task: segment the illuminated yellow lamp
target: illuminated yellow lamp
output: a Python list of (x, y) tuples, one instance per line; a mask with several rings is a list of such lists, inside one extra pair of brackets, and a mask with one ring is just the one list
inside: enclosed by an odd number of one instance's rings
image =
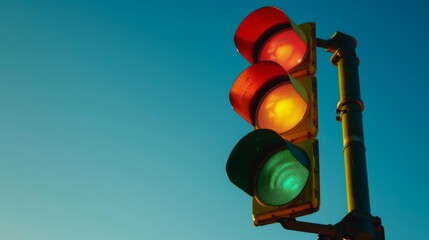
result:
[(261, 128), (271, 129), (280, 134), (286, 133), (292, 130), (299, 125), (305, 117), (309, 109), (307, 92), (303, 89), (299, 87), (298, 83), (292, 84), (297, 81), (290, 77), (291, 81), (285, 82), (279, 84), (268, 92), (261, 101), (256, 112), (256, 128), (263, 129)]
[(304, 78), (299, 80), (288, 74), (282, 66), (275, 62), (269, 61), (263, 61), (251, 65), (241, 73), (232, 86), (229, 97), (233, 108), (239, 115), (257, 129), (270, 129), (281, 135), (284, 139), (292, 142), (304, 140), (317, 135), (317, 105), (315, 87), (315, 78)]

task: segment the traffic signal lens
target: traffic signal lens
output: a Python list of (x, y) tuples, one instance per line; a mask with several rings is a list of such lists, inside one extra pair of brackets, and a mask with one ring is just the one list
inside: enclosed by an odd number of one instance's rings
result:
[(294, 30), (293, 28), (289, 28), (278, 32), (269, 38), (262, 47), (260, 52), (259, 59), (261, 61), (267, 60), (276, 62), (282, 66), (286, 71), (290, 71), (296, 66), (300, 64), (302, 60), (305, 56), (307, 51), (307, 45)]
[(301, 122), (307, 113), (308, 105), (301, 95), (297, 92), (291, 82), (286, 82), (276, 87), (267, 94), (261, 102), (257, 110), (256, 121), (256, 126), (259, 128), (264, 128), (271, 129), (280, 134), (288, 132)]
[(268, 160), (263, 166), (258, 175), (256, 185), (256, 191), (258, 196), (264, 203), (275, 206), (280, 206), (288, 203), (294, 200), (302, 191), (306, 184), (309, 177), (309, 171), (292, 153), (289, 148), (276, 153), (268, 159)]

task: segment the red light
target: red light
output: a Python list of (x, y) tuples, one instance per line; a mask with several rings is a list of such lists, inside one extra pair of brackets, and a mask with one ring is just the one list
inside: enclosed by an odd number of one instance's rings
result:
[(272, 32), (277, 29), (287, 28), (291, 26), (291, 22), (287, 15), (279, 9), (274, 7), (263, 7), (253, 12), (246, 17), (238, 27), (234, 37), (234, 41), (238, 51), (239, 51), (241, 55), (251, 63), (259, 62), (257, 54), (258, 54), (259, 49), (261, 41), (265, 41), (265, 37)]
[(262, 47), (260, 52), (259, 59), (261, 61), (267, 60), (276, 62), (282, 66), (286, 71), (290, 71), (296, 66), (300, 64), (302, 60), (305, 56), (307, 51), (307, 46), (293, 28), (289, 28), (278, 32), (269, 38)]

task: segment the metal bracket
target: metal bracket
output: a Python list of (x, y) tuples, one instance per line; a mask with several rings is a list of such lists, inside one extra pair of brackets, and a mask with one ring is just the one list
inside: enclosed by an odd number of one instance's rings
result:
[(285, 229), (319, 234), (319, 240), (385, 240), (384, 231), (380, 218), (366, 215), (355, 211), (351, 211), (339, 222), (334, 225), (327, 225), (305, 222), (297, 221), (294, 219), (285, 218), (278, 221)]
[(360, 100), (343, 99), (338, 102), (336, 112), (337, 113), (336, 120), (340, 122), (341, 122), (341, 114), (345, 112), (353, 109), (354, 110), (351, 106), (358, 106), (358, 110), (362, 112), (364, 111), (364, 105), (363, 101), (359, 99)]

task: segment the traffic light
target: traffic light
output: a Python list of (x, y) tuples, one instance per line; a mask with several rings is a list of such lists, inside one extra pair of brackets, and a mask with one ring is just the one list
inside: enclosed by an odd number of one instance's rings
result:
[(318, 125), (317, 114), (317, 101), (315, 47), (315, 23), (296, 25), (280, 9), (272, 7), (264, 7), (253, 12), (239, 25), (234, 38), (237, 50), (252, 64), (241, 73), (232, 86), (229, 97), (234, 110), (249, 123), (254, 126), (254, 130), (239, 141), (230, 154), (226, 168), (229, 179), (234, 184), (253, 198), (252, 212), (255, 225), (263, 225), (275, 222), (282, 218), (293, 218), (309, 214), (318, 210), (320, 201), (319, 188), (318, 144), (316, 137)]
[(261, 61), (273, 61), (278, 63), (290, 74), (294, 77), (299, 79), (303, 77), (315, 75), (316, 69), (316, 53), (315, 23), (305, 23), (297, 26), (284, 12), (277, 8), (273, 7), (263, 7), (253, 12), (244, 19), (237, 29), (234, 37), (234, 41), (238, 51), (242, 56), (252, 64)]
[(317, 105), (316, 82), (314, 77), (305, 78), (298, 80), (293, 77), (280, 65), (274, 62), (268, 61), (264, 61), (253, 64), (241, 73), (232, 86), (229, 97), (233, 108), (238, 114), (257, 129), (264, 128), (271, 129), (275, 131), (285, 139), (293, 142), (315, 137), (317, 134)]

